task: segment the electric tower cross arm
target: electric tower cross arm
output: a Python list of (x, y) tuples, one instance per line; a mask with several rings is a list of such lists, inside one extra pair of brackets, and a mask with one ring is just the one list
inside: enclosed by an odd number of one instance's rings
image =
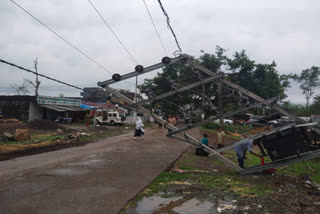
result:
[(170, 59), (169, 57), (165, 57), (163, 58), (161, 63), (155, 64), (148, 67), (144, 68), (140, 65), (136, 66), (135, 71), (130, 73), (125, 74), (121, 76), (120, 74), (114, 74), (112, 79), (100, 82), (98, 82), (98, 86), (100, 87), (104, 87), (111, 84), (121, 81), (150, 72), (164, 67), (168, 65), (186, 61), (186, 59), (185, 55), (180, 55), (180, 56)]
[(140, 105), (144, 104), (148, 102), (153, 102), (153, 101), (165, 98), (188, 90), (205, 84), (213, 81), (224, 77), (224, 74), (219, 74), (213, 77), (210, 77), (206, 79), (189, 85), (166, 93), (155, 97), (150, 99), (144, 100), (136, 103), (133, 105)]

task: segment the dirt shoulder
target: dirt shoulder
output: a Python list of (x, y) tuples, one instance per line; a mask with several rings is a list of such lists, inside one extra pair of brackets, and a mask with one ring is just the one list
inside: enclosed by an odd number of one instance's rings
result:
[[(188, 213), (309, 213), (311, 214), (320, 213), (320, 191), (313, 188), (306, 183), (309, 181), (318, 182), (320, 159), (316, 159), (311, 161), (296, 164), (281, 168), (275, 174), (265, 173), (259, 173), (242, 176), (236, 173), (214, 157), (195, 156), (195, 147), (191, 146), (181, 157), (175, 164), (172, 169), (162, 173), (135, 200), (131, 201), (122, 212), (131, 214), (136, 213), (184, 213), (184, 209), (188, 209)], [(259, 160), (254, 156), (247, 155), (246, 165), (252, 165), (259, 164)], [(214, 143), (215, 134), (201, 129), (201, 133), (208, 133), (209, 145)], [(223, 154), (237, 164), (236, 156), (232, 150)], [(237, 140), (235, 139), (226, 138), (224, 143), (228, 144)]]
[(27, 124), (17, 121), (18, 122), (6, 123), (0, 123), (0, 127), (3, 132), (5, 131), (13, 133), (20, 128), (27, 130), (30, 135), (29, 139), (17, 141), (0, 140), (0, 161), (6, 160), (23, 156), (38, 154), (73, 147), (83, 146), (84, 145), (95, 142), (100, 139), (119, 135), (127, 133), (132, 130), (127, 127), (121, 126), (101, 126), (97, 127), (91, 126), (87, 127), (83, 124), (73, 124), (65, 125), (57, 124), (51, 121), (37, 121)]

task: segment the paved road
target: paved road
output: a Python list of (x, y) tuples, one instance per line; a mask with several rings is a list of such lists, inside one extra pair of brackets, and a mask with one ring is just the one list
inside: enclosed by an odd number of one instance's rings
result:
[(106, 139), (81, 147), (72, 148), (9, 160), (0, 162), (0, 213), (20, 213), (27, 214), (44, 213), (48, 214), (53, 213), (116, 213), (132, 198), (154, 179), (157, 175), (168, 167), (188, 148), (188, 144), (169, 139), (165, 135), (166, 129), (149, 129), (145, 139), (134, 141), (131, 134)]

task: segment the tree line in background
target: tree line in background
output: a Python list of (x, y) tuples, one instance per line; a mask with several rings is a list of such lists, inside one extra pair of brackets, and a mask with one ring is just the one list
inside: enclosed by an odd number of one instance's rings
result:
[[(306, 116), (312, 114), (320, 114), (320, 95), (315, 95), (315, 89), (320, 86), (320, 68), (315, 66), (304, 70), (299, 74), (294, 74), (280, 75), (276, 69), (277, 65), (274, 61), (269, 64), (260, 64), (250, 59), (244, 49), (240, 52), (235, 52), (231, 58), (226, 55), (226, 50), (217, 45), (215, 53), (206, 53), (202, 51), (202, 55), (195, 61), (214, 72), (224, 71), (226, 79), (230, 80), (235, 83), (265, 99), (276, 97), (283, 103), (283, 107), (290, 112), (300, 116)], [(178, 88), (201, 80), (208, 77), (202, 72), (197, 70), (186, 64), (172, 64), (163, 69), (163, 72), (157, 74), (154, 78), (145, 80), (143, 84), (139, 85), (139, 88), (142, 93), (146, 93), (150, 98)], [(153, 102), (150, 107), (161, 106), (165, 109), (168, 114), (173, 114), (180, 111), (178, 109), (191, 103), (197, 108), (200, 107), (206, 109), (206, 113), (212, 113), (208, 105), (204, 105), (203, 100), (211, 99), (216, 106), (218, 106), (217, 100), (217, 93), (218, 89), (216, 84), (208, 84), (204, 87), (201, 86), (175, 96)], [(222, 87), (222, 98), (224, 103), (224, 111), (229, 111), (245, 105), (242, 94), (226, 86)], [(290, 102), (283, 102), (287, 96), (285, 92), (290, 85), (290, 81), (296, 81), (306, 98), (306, 105), (296, 105)], [(311, 104), (311, 99), (315, 96), (314, 102)], [(203, 95), (205, 93), (207, 97)]]

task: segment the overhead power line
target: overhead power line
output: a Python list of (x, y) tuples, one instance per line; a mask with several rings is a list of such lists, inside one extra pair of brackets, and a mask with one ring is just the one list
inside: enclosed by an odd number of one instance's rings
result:
[(113, 74), (112, 72), (100, 64), (96, 61), (81, 50), (77, 47), (71, 43), (55, 31), (40, 20), (34, 16), (20, 5), (14, 1), (13, 0), (9, 0), (22, 10), (30, 16), (37, 21), (46, 28), (58, 37), (65, 42), (74, 49), (76, 50), (87, 58), (94, 63), (107, 72), (111, 74)]
[(168, 54), (165, 47), (163, 42), (158, 31), (153, 19), (150, 12), (148, 7), (145, 1), (146, 0), (142, 0), (144, 4), (146, 9), (151, 21), (156, 33), (161, 44), (163, 50), (166, 56), (168, 56)]
[(164, 8), (161, 2), (161, 0), (158, 0), (160, 7), (164, 15), (166, 16), (167, 26), (170, 30), (175, 40), (177, 46), (179, 50), (179, 52), (182, 52), (182, 50), (179, 44), (178, 40), (172, 27), (170, 24), (170, 19), (168, 14)]
[(62, 81), (56, 79), (39, 73), (37, 73), (28, 69), (22, 67), (12, 63), (8, 62), (4, 60), (0, 59), (0, 62), (3, 63), (7, 64), (11, 66), (15, 67), (28, 72), (42, 77), (48, 79), (52, 81), (58, 82), (58, 83), (66, 85), (70, 87), (77, 88), (75, 89), (83, 90), (83, 88), (78, 87)]
[(111, 27), (104, 18), (98, 10), (90, 0), (88, 0), (88, 1), (96, 12), (100, 17), (101, 19), (108, 28), (118, 41), (127, 53), (132, 60), (133, 60), (136, 65), (138, 65), (138, 63), (131, 53), (130, 53), (128, 49), (124, 44), (113, 30)]

